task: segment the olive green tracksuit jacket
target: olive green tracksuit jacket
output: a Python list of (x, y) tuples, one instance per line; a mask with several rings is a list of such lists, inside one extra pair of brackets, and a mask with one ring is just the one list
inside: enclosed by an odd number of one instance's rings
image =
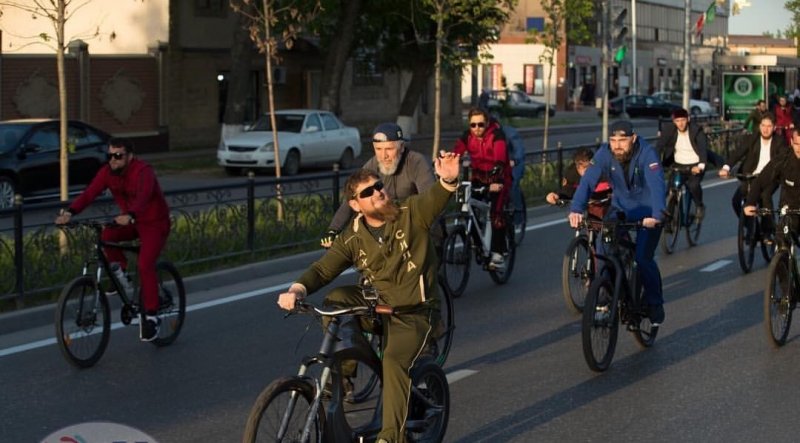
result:
[[(367, 229), (363, 216), (359, 215), (336, 239), (326, 254), (301, 275), (296, 282), (305, 286), (308, 294), (312, 294), (330, 282), (349, 267), (354, 266), (362, 276), (368, 278), (379, 293), (381, 302), (397, 308), (425, 307), (438, 308), (439, 292), (437, 281), (438, 259), (429, 235), (430, 227), (445, 207), (456, 186), (445, 185), (440, 182), (421, 194), (412, 196), (398, 203), (400, 210), (397, 220), (386, 224), (381, 239), (376, 239)], [(433, 309), (420, 309), (417, 313), (392, 316), (384, 319), (385, 346), (383, 356), (383, 428), (378, 437), (391, 442), (403, 442), (410, 390), (410, 370), (421, 353), (430, 334)], [(362, 304), (359, 291), (354, 287), (345, 287), (331, 292), (326, 299), (326, 303), (346, 305)]]

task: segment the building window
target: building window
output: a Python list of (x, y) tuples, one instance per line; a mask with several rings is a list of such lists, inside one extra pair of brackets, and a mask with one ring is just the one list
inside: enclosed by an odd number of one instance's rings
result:
[(482, 74), (482, 80), (481, 85), (482, 89), (491, 90), (503, 89), (502, 78), (502, 64), (485, 64), (481, 66)]
[(223, 18), (227, 16), (227, 12), (229, 8), (228, 1), (226, 0), (194, 0), (194, 13), (196, 17), (216, 17)]
[(540, 32), (544, 32), (544, 17), (526, 17), (526, 32), (534, 29)]
[(524, 86), (526, 94), (540, 96), (544, 95), (543, 65), (526, 64), (523, 68), (524, 70)]
[(384, 73), (378, 63), (375, 50), (360, 49), (354, 54), (353, 71), (353, 86), (383, 86)]
[(655, 28), (654, 33), (654, 41), (659, 41), (659, 29), (657, 28)]

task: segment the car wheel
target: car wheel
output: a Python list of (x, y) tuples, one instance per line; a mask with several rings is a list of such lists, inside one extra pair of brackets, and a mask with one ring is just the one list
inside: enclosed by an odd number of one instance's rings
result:
[(7, 177), (0, 177), (0, 209), (6, 209), (14, 207), (15, 193), (16, 193), (15, 186), (13, 180)]
[(340, 169), (344, 170), (352, 168), (354, 163), (354, 154), (352, 149), (348, 146), (342, 154), (339, 161), (339, 165)]
[(699, 107), (695, 106), (693, 106), (692, 108), (691, 106), (690, 112), (692, 116), (696, 116), (701, 114), (701, 110)]
[(300, 167), (300, 153), (295, 149), (291, 149), (288, 153), (285, 160), (283, 165), (282, 170), (283, 175), (290, 176), (296, 175), (299, 171)]

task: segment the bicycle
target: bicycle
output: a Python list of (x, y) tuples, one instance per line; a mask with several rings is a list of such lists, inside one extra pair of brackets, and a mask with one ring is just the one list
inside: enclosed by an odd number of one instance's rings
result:
[[(763, 232), (761, 218), (756, 216), (746, 216), (741, 209), (745, 206), (745, 201), (750, 190), (753, 181), (758, 176), (755, 174), (748, 174), (738, 173), (734, 176), (745, 184), (745, 188), (740, 201), (740, 210), (737, 231), (737, 249), (740, 267), (744, 273), (749, 273), (752, 269), (754, 260), (755, 250), (759, 243), (762, 255), (765, 261), (769, 263), (775, 251), (775, 245), (766, 243), (766, 233)], [(764, 216), (773, 216), (771, 213)]]
[(696, 210), (691, 194), (688, 190), (685, 176), (691, 173), (691, 166), (671, 166), (670, 186), (667, 194), (666, 205), (667, 216), (664, 223), (664, 234), (661, 238), (661, 246), (664, 253), (671, 254), (674, 250), (681, 228), (685, 228), (687, 241), (690, 247), (697, 244), (703, 221), (695, 216)]
[(602, 237), (606, 254), (597, 254), (596, 258), (605, 264), (604, 271), (590, 284), (582, 319), (582, 347), (585, 360), (591, 370), (598, 372), (606, 371), (611, 363), (615, 350), (620, 322), (626, 325), (626, 329), (633, 334), (638, 344), (645, 349), (654, 345), (658, 330), (649, 320), (644, 294), (637, 265), (634, 259), (636, 244), (630, 237), (630, 230), (641, 228), (641, 222), (602, 221)]
[[(597, 235), (601, 227), (602, 219), (590, 215), (589, 211), (585, 211), (581, 224), (575, 231), (575, 235), (566, 249), (562, 262), (562, 294), (569, 310), (579, 315), (583, 312), (587, 291), (596, 273), (597, 265), (595, 246)], [(589, 206), (600, 208), (605, 206), (611, 200), (607, 197), (602, 199), (589, 201)], [(568, 206), (571, 200), (559, 199), (555, 204), (559, 206)]]
[(785, 207), (777, 211), (762, 208), (758, 210), (759, 215), (768, 215), (779, 214), (779, 227), (785, 235), (786, 241), (777, 251), (770, 262), (767, 272), (767, 278), (764, 296), (764, 322), (766, 331), (773, 346), (779, 347), (785, 344), (789, 332), (793, 312), (800, 297), (800, 276), (798, 272), (798, 265), (795, 253), (798, 240), (797, 234), (791, 230), (790, 216), (800, 216), (800, 209), (789, 209)]
[[(69, 363), (81, 368), (91, 367), (101, 358), (108, 344), (111, 329), (110, 318), (109, 295), (116, 292), (122, 304), (120, 312), (121, 320), (124, 325), (130, 325), (141, 314), (140, 291), (134, 278), (133, 293), (129, 294), (110, 267), (110, 263), (103, 252), (103, 248), (114, 248), (137, 254), (140, 246), (137, 242), (109, 242), (101, 239), (102, 229), (117, 225), (93, 221), (76, 221), (61, 226), (67, 233), (70, 228), (87, 228), (94, 231), (94, 256), (85, 260), (81, 274), (65, 286), (59, 298), (55, 314), (55, 330), (60, 350)], [(160, 321), (159, 335), (151, 343), (159, 347), (171, 344), (177, 337), (184, 323), (186, 308), (186, 294), (181, 275), (172, 263), (161, 260), (156, 265), (159, 293), (159, 309), (157, 315)]]
[(456, 198), (461, 210), (455, 214), (453, 224), (445, 238), (443, 246), (443, 265), (442, 272), (444, 286), (454, 298), (463, 294), (468, 281), (472, 256), (478, 265), (482, 265), (496, 284), (504, 284), (508, 281), (513, 270), (516, 252), (516, 237), (513, 221), (506, 210), (505, 215), (505, 236), (506, 250), (504, 267), (490, 267), (492, 227), (491, 215), (492, 211), (491, 203), (488, 199), (488, 184), (474, 189), (471, 180), (462, 180)]
[[(330, 318), (318, 354), (303, 358), (297, 376), (278, 378), (265, 388), (258, 397), (249, 414), (244, 435), (243, 442), (271, 441), (314, 442), (331, 441), (336, 442), (375, 441), (381, 427), (381, 389), (374, 396), (371, 391), (363, 398), (358, 399), (357, 406), (349, 407), (344, 400), (343, 379), (340, 369), (342, 360), (358, 360), (359, 378), (366, 372), (382, 378), (381, 360), (363, 334), (358, 317), (366, 318), (376, 331), (380, 330), (381, 315), (402, 315), (389, 306), (377, 304), (377, 296), (365, 292), (366, 306), (324, 310), (306, 302), (299, 302), (294, 312)], [(426, 355), (413, 366), (411, 376), (412, 384), (406, 428), (409, 441), (442, 441), (448, 424), (450, 403), (449, 388), (443, 369)], [(322, 388), (330, 382), (330, 395), (326, 407)]]

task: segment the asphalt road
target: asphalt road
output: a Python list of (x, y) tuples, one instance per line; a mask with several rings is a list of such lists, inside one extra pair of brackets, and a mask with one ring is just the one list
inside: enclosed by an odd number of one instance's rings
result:
[[(690, 249), (682, 238), (673, 255), (658, 258), (663, 273), (667, 317), (653, 349), (640, 350), (631, 335), (621, 330), (615, 360), (607, 373), (597, 374), (588, 369), (582, 357), (579, 318), (568, 312), (560, 295), (561, 256), (573, 234), (564, 221), (563, 209), (540, 208), (530, 213), (528, 234), (518, 253), (516, 268), (507, 286), (497, 286), (475, 266), (465, 295), (456, 301), (456, 332), (454, 346), (445, 368), (449, 375), (452, 403), (447, 442), (700, 441), (706, 442), (796, 441), (795, 408), (800, 388), (796, 380), (796, 357), (800, 350), (795, 327), (786, 346), (776, 350), (768, 344), (762, 322), (762, 296), (766, 265), (757, 256), (754, 272), (743, 276), (736, 262), (735, 222), (729, 203), (734, 181), (706, 180), (707, 217), (699, 245)], [(3, 400), (0, 404), (0, 435), (8, 442), (33, 442), (64, 426), (89, 421), (111, 421), (136, 427), (162, 442), (240, 441), (248, 411), (260, 390), (276, 377), (294, 373), (300, 356), (318, 347), (319, 328), (296, 316), (285, 320), (275, 305), (275, 293), (287, 286), (306, 264), (298, 262), (296, 268), (210, 290), (190, 293), (190, 311), (182, 334), (174, 345), (160, 349), (138, 342), (135, 328), (114, 330), (108, 350), (95, 368), (77, 371), (67, 364), (52, 341), (52, 324), (0, 336), (0, 376)]]

